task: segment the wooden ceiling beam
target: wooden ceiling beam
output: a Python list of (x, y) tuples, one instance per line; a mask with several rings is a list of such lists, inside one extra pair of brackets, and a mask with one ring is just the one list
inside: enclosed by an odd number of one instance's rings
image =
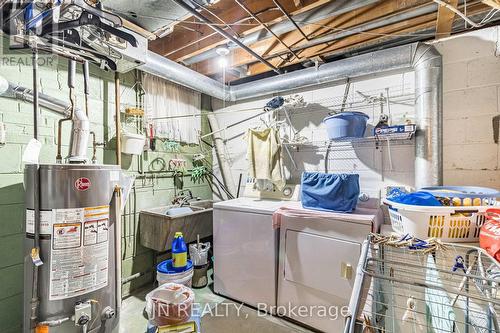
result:
[[(381, 18), (387, 15), (387, 13), (395, 13), (414, 8), (415, 3), (413, 2), (404, 7), (399, 0), (390, 0), (343, 14), (336, 17), (328, 18), (313, 24), (307, 25), (303, 27), (304, 31), (313, 38), (333, 32), (337, 29), (343, 30), (372, 20)], [(267, 52), (267, 58), (287, 51), (280, 45), (275, 45), (272, 51), (268, 49), (273, 41), (272, 39), (266, 39), (251, 45), (252, 49), (259, 54), (263, 54)], [(228, 67), (235, 67), (255, 62), (254, 60), (241, 50), (235, 49), (227, 56)], [(220, 71), (220, 67), (216, 59), (210, 59), (193, 65), (192, 64), (191, 68), (198, 71), (203, 74), (208, 75)], [(281, 36), (282, 41), (290, 46), (299, 47), (304, 44), (301, 34), (296, 31)], [(307, 58), (309, 53), (299, 53), (303, 61)], [(420, 1), (420, 3), (429, 3), (426, 1)]]
[(483, 3), (495, 9), (500, 9), (500, 0), (482, 0)]
[[(359, 48), (367, 45), (368, 42), (382, 41), (391, 37), (390, 35), (397, 33), (398, 37), (393, 35), (392, 38), (399, 38), (399, 34), (409, 33), (432, 27), (435, 23), (436, 18), (436, 14), (431, 14), (421, 17), (392, 25), (383, 29), (377, 29), (370, 31), (370, 34), (361, 34), (350, 36), (335, 43), (319, 45), (303, 51), (311, 56), (325, 56), (333, 54), (331, 53), (347, 52), (348, 49), (354, 47)], [(268, 71), (268, 68), (264, 68), (257, 63), (253, 63), (248, 66), (247, 75), (252, 76)], [(272, 64), (276, 64), (276, 60), (269, 60)]]
[[(345, 53), (353, 50), (368, 46), (380, 44), (386, 41), (397, 38), (401, 35), (413, 33), (417, 31), (424, 30), (431, 28), (435, 25), (437, 14), (430, 14), (382, 28), (377, 29), (370, 31), (370, 34), (358, 34), (341, 40), (335, 43), (328, 45), (322, 45), (322, 47), (313, 48), (304, 50), (310, 57), (314, 54), (322, 56), (331, 56), (337, 54)], [(247, 75), (258, 75), (269, 70), (257, 63), (248, 64)], [(475, 15), (487, 11), (487, 7), (480, 4), (475, 4), (468, 8), (468, 14)], [(270, 63), (277, 64), (271, 58)]]
[[(436, 23), (436, 39), (447, 37), (451, 35), (452, 26), (454, 21), (455, 14), (456, 13), (442, 5), (439, 5), (438, 9), (438, 13)], [(458, 8), (458, 0), (448, 0), (447, 3), (454, 8)]]
[[(214, 34), (210, 28), (202, 24), (194, 26), (197, 31), (188, 31), (180, 28), (178, 24), (172, 33), (162, 38), (156, 40), (149, 45), (150, 50), (162, 55), (166, 55), (171, 59), (177, 61), (181, 61), (189, 56), (197, 54), (208, 47), (212, 48), (215, 46), (227, 43), (227, 40), (218, 34)], [(222, 0), (211, 6), (210, 10), (222, 19), (225, 23), (234, 23), (242, 20), (248, 17), (247, 13), (233, 2), (233, 0)], [(282, 13), (277, 10), (268, 10), (275, 6), (271, 0), (246, 0), (245, 3), (252, 11), (257, 13), (262, 12), (258, 17), (267, 23), (273, 23), (278, 19), (282, 19)], [(285, 1), (283, 6), (294, 15), (298, 14), (305, 10), (309, 10), (333, 0), (302, 0), (303, 8), (296, 8), (293, 2)], [(231, 28), (241, 36), (247, 33), (261, 30), (262, 26), (248, 25), (232, 25)], [(201, 12), (215, 23), (221, 23), (211, 15), (205, 11)], [(182, 22), (197, 22), (193, 17)], [(183, 23), (189, 27), (193, 27), (193, 23)], [(254, 21), (246, 21), (245, 23), (251, 23)], [(186, 48), (185, 45), (191, 45)], [(192, 43), (199, 41), (199, 43)]]

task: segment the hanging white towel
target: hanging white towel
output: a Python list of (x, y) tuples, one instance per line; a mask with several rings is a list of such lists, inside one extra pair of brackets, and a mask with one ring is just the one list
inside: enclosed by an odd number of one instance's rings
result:
[(247, 132), (247, 139), (248, 143), (247, 152), (247, 157), (249, 164), (249, 176), (254, 178), (258, 181), (270, 181), (280, 191), (285, 187), (285, 181), (282, 169), (281, 142), (279, 136), (279, 132), (271, 127), (263, 130), (259, 130), (249, 129)]

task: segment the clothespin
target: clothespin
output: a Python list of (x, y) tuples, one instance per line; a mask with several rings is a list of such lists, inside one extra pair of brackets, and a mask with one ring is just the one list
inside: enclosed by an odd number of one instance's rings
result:
[(365, 314), (363, 314), (363, 329), (362, 333), (375, 333), (374, 329), (373, 328), (373, 324), (372, 326), (371, 319)]
[(462, 256), (458, 255), (455, 259), (455, 263), (452, 269), (453, 272), (455, 272), (460, 269), (462, 270), (464, 274), (466, 274), (466, 270), (464, 264), (464, 259)]

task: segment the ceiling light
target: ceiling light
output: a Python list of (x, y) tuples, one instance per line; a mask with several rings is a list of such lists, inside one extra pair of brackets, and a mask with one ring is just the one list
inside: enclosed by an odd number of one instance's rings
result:
[(225, 56), (229, 54), (229, 52), (230, 52), (228, 47), (226, 46), (221, 46), (216, 48), (216, 53), (220, 56)]

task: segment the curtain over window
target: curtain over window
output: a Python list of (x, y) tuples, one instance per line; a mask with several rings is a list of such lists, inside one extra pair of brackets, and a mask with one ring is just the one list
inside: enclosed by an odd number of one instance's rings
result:
[[(147, 73), (143, 73), (143, 86), (146, 93), (145, 102), (146, 115), (153, 125), (155, 130), (155, 136), (166, 139), (191, 144), (199, 143), (198, 138), (201, 129), (201, 95), (200, 93), (171, 82), (162, 79)], [(177, 116), (196, 115), (188, 117), (179, 117)]]

